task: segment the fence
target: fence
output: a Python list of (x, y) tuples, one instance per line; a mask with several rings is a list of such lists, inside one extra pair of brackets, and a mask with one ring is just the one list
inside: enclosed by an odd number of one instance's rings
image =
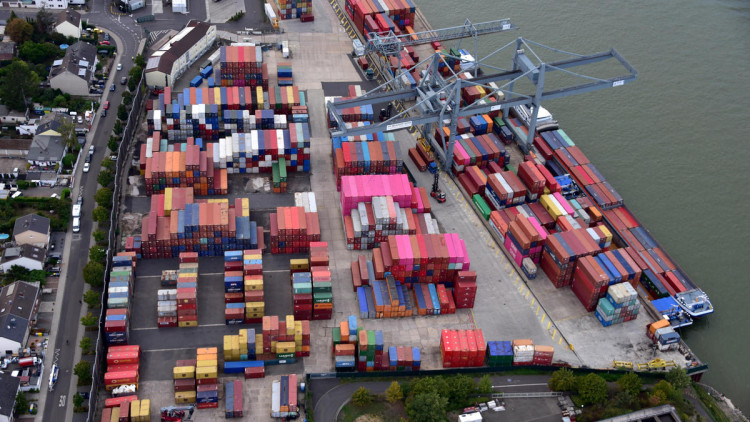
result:
[(92, 368), (93, 379), (90, 394), (87, 421), (92, 422), (96, 420), (95, 416), (97, 412), (97, 395), (104, 372), (102, 363), (106, 356), (105, 351), (106, 347), (103, 335), (104, 331), (104, 316), (106, 309), (106, 292), (108, 287), (109, 277), (113, 254), (117, 249), (117, 235), (120, 210), (118, 205), (124, 192), (123, 187), (127, 174), (123, 175), (123, 171), (128, 167), (125, 162), (129, 147), (136, 130), (139, 118), (146, 96), (145, 73), (143, 73), (135, 92), (132, 103), (132, 107), (127, 118), (118, 150), (115, 172), (112, 209), (110, 217), (110, 224), (108, 236), (108, 245), (103, 284), (103, 291), (100, 302), (99, 329), (96, 342), (95, 353), (95, 358)]

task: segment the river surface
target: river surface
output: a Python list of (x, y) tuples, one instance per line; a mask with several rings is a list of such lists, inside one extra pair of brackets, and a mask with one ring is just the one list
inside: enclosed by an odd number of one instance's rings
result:
[[(452, 0), (415, 0), (434, 29), (462, 24), (467, 17), (475, 23), (509, 17), (520, 30), (479, 38), (484, 55), (520, 36), (558, 49), (583, 54), (616, 49), (639, 71), (638, 80), (625, 86), (554, 100), (544, 104), (576, 143), (621, 194), (632, 211), (695, 282), (709, 294), (717, 312), (680, 332), (697, 355), (711, 367), (703, 380), (727, 395), (746, 415), (750, 413), (750, 365), (746, 364), (750, 343), (750, 181), (750, 2), (735, 0), (630, 1)], [(495, 66), (510, 67), (510, 63), (499, 63)]]

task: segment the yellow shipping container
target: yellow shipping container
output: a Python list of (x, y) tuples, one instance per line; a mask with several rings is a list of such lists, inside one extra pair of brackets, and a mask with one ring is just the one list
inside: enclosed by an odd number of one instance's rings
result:
[(173, 373), (174, 379), (178, 379), (195, 378), (195, 366), (184, 366), (182, 367), (173, 367)]
[(201, 368), (210, 367), (217, 368), (218, 366), (218, 360), (204, 360), (202, 361), (198, 361), (197, 364), (197, 368)]
[(603, 233), (605, 235), (606, 239), (607, 242), (611, 242), (613, 237), (612, 233), (603, 225), (600, 225), (599, 228)]
[(196, 402), (196, 395), (197, 395), (196, 391), (182, 391), (178, 392), (175, 392), (175, 404), (187, 404)]
[(140, 401), (140, 422), (150, 422), (150, 399), (143, 399), (141, 400)]
[(256, 89), (256, 97), (258, 100), (258, 105), (256, 109), (263, 109), (263, 90), (262, 86), (257, 86)]
[(295, 343), (293, 342), (277, 342), (276, 345), (276, 353), (287, 353), (294, 352), (295, 350)]
[(264, 311), (265, 307), (265, 303), (263, 302), (246, 302), (245, 304), (245, 308), (246, 312), (260, 312)]
[(309, 268), (309, 263), (307, 259), (290, 259), (290, 269), (292, 270), (301, 271), (308, 270)]
[(165, 216), (169, 216), (172, 208), (172, 188), (169, 187), (165, 189), (164, 198), (164, 214)]
[(293, 315), (287, 315), (286, 318), (286, 335), (293, 335), (294, 333), (294, 327), (295, 323)]
[(130, 405), (129, 414), (131, 422), (137, 422), (140, 420), (141, 410), (140, 400), (135, 400), (131, 402), (130, 401)]
[(548, 212), (554, 220), (564, 215), (565, 215), (563, 211), (559, 209), (553, 200), (551, 195), (542, 195), (540, 199), (541, 204)]
[(251, 278), (254, 276), (246, 276), (244, 280), (244, 290), (247, 291), (263, 290), (263, 278)]
[(110, 422), (119, 422), (120, 410), (120, 408), (118, 407), (113, 407), (112, 410), (110, 418)]
[(200, 368), (196, 368), (196, 379), (200, 379), (217, 378), (218, 376), (218, 371), (216, 367), (211, 368), (205, 367), (198, 367)]

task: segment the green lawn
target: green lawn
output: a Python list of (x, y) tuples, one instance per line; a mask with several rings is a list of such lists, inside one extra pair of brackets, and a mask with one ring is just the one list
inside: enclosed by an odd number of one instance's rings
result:
[(371, 421), (398, 422), (401, 417), (406, 418), (405, 410), (402, 402), (394, 404), (389, 403), (380, 397), (376, 397), (373, 403), (364, 407), (357, 407), (350, 402), (343, 407), (338, 417), (338, 422), (353, 422), (362, 415), (371, 415), (375, 417), (369, 420)]

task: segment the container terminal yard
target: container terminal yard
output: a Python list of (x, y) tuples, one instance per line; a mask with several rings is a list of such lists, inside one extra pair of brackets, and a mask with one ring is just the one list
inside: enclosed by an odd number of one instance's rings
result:
[[(295, 390), (286, 375), (297, 374), (298, 380), (304, 380), (305, 374), (333, 373), (342, 368), (335, 365), (345, 360), (347, 347), (334, 348), (334, 345), (347, 343), (342, 322), (348, 322), (347, 328), (355, 324), (368, 330), (383, 331), (377, 344), (410, 350), (410, 358), (395, 366), (408, 366), (414, 369), (433, 370), (460, 365), (446, 364), (447, 347), (441, 340), (447, 335), (442, 330), (481, 330), (481, 342), (478, 336), (470, 334), (481, 351), (488, 342), (528, 339), (533, 345), (553, 347), (552, 365), (612, 369), (616, 366), (627, 366), (635, 369), (648, 369), (644, 367), (656, 359), (663, 360), (662, 364), (686, 368), (696, 378), (707, 369), (682, 341), (671, 346), (665, 345), (660, 348), (647, 336), (648, 325), (664, 318), (650, 303), (649, 293), (653, 298), (653, 285), (650, 293), (636, 282), (634, 288), (622, 289), (637, 292), (639, 299), (621, 293), (630, 299), (625, 307), (629, 313), (618, 321), (615, 312), (625, 312), (615, 303), (619, 294), (609, 288), (609, 296), (603, 294), (607, 291), (606, 283), (589, 311), (582, 305), (583, 298), (569, 287), (576, 284), (575, 277), (586, 277), (586, 275), (574, 276), (571, 264), (570, 274), (559, 274), (554, 284), (547, 275), (553, 273), (555, 264), (563, 273), (566, 266), (560, 260), (544, 262), (541, 241), (530, 238), (544, 232), (548, 239), (554, 235), (546, 229), (552, 228), (555, 233), (575, 230), (578, 227), (581, 213), (574, 213), (570, 203), (547, 193), (542, 201), (541, 195), (544, 195), (543, 187), (539, 196), (527, 202), (545, 203), (556, 210), (551, 213), (568, 210), (563, 227), (554, 223), (543, 229), (536, 219), (534, 224), (526, 217), (517, 217), (525, 223), (505, 221), (506, 228), (495, 231), (501, 219), (485, 218), (482, 209), (505, 208), (490, 203), (493, 200), (471, 196), (478, 187), (461, 179), (461, 173), (477, 172), (482, 166), (485, 185), (507, 187), (516, 181), (508, 181), (511, 175), (496, 177), (493, 183), (486, 163), (480, 165), (481, 157), (461, 147), (456, 147), (456, 160), (449, 158), (447, 164), (436, 179), (431, 172), (419, 168), (427, 161), (421, 156), (416, 159), (419, 149), (426, 151), (427, 142), (417, 142), (420, 133), (413, 128), (417, 123), (391, 127), (386, 135), (378, 131), (383, 138), (376, 141), (393, 142), (389, 154), (395, 154), (406, 168), (415, 185), (423, 190), (415, 193), (409, 190), (404, 195), (412, 210), (418, 208), (421, 212), (409, 213), (411, 222), (416, 222), (419, 215), (432, 215), (419, 221), (437, 220), (438, 231), (421, 227), (419, 230), (434, 237), (435, 233), (456, 234), (452, 241), (453, 248), (445, 248), (449, 255), (464, 260), (451, 262), (439, 276), (435, 266), (434, 273), (411, 273), (395, 266), (391, 270), (394, 279), (387, 277), (385, 288), (380, 277), (370, 278), (371, 288), (355, 286), (368, 278), (359, 269), (366, 268), (368, 260), (377, 273), (377, 262), (389, 262), (382, 258), (385, 242), (396, 244), (396, 237), (378, 239), (381, 248), (354, 248), (353, 244), (359, 241), (355, 235), (352, 243), (352, 230), (364, 223), (360, 220), (355, 225), (347, 212), (342, 216), (342, 205), (357, 209), (358, 203), (371, 202), (376, 209), (374, 196), (386, 195), (382, 193), (368, 194), (367, 189), (379, 192), (375, 186), (358, 185), (353, 179), (340, 180), (334, 172), (339, 164), (331, 133), (347, 136), (342, 127), (331, 128), (331, 110), (336, 109), (336, 97), (353, 97), (352, 91), (361, 95), (384, 82), (385, 62), (379, 62), (374, 52), (367, 55), (371, 72), (363, 69), (363, 61), (352, 57), (352, 38), (357, 38), (365, 44), (356, 16), (348, 16), (347, 2), (334, 0), (331, 5), (314, 3), (314, 22), (301, 22), (296, 20), (280, 20), (284, 33), (252, 37), (254, 42), (277, 45), (283, 42), (292, 57), (285, 58), (286, 51), (254, 49), (262, 58), (254, 55), (252, 60), (244, 60), (247, 63), (254, 63), (252, 69), (230, 72), (231, 66), (241, 61), (222, 46), (222, 58), (213, 64), (213, 81), (216, 85), (246, 87), (237, 74), (242, 72), (260, 75), (256, 79), (268, 85), (261, 89), (266, 92), (277, 92), (292, 79), (297, 92), (290, 90), (290, 98), (304, 98), (293, 102), (307, 108), (295, 110), (307, 115), (310, 123), (306, 119), (292, 120), (293, 111), (286, 111), (289, 121), (275, 121), (273, 116), (267, 126), (262, 126), (267, 132), (274, 129), (280, 132), (285, 129), (293, 143), (296, 138), (299, 149), (296, 148), (289, 164), (281, 160), (266, 144), (267, 153), (251, 159), (252, 152), (242, 153), (249, 161), (233, 160), (218, 149), (230, 142), (219, 140), (223, 135), (211, 139), (210, 131), (203, 149), (190, 144), (201, 137), (185, 127), (179, 128), (172, 120), (173, 117), (162, 118), (156, 111), (162, 100), (168, 104), (173, 101), (185, 110), (186, 106), (210, 102), (191, 97), (189, 85), (200, 91), (199, 82), (208, 84), (206, 78), (194, 78), (201, 71), (201, 59), (170, 89), (147, 99), (152, 105), (138, 135), (138, 141), (132, 147), (133, 163), (139, 163), (141, 176), (129, 176), (121, 223), (122, 240), (118, 251), (132, 251), (140, 255), (135, 264), (137, 271), (129, 286), (130, 302), (124, 306), (129, 309), (125, 328), (114, 328), (103, 336), (113, 347), (125, 343), (139, 346), (136, 371), (137, 398), (150, 400), (150, 415), (156, 419), (163, 408), (178, 412), (190, 408), (191, 403), (199, 402), (193, 420), (214, 420), (233, 412), (239, 419), (258, 421), (271, 420), (277, 388)], [(235, 249), (240, 251), (238, 257), (245, 264), (262, 266), (261, 295), (248, 300), (248, 270), (243, 274), (240, 266), (240, 285), (244, 282), (244, 298), (241, 295), (238, 303), (246, 302), (239, 316), (239, 323), (229, 322), (229, 263), (237, 260), (207, 247), (204, 239), (220, 239), (228, 237), (226, 234), (212, 234), (225, 230), (236, 232)], [(193, 150), (195, 170), (204, 170), (199, 161), (205, 159), (207, 166), (217, 165), (214, 171), (207, 170), (217, 181), (198, 187), (199, 183), (186, 185), (185, 181), (159, 183), (159, 171), (170, 172), (158, 166), (154, 157), (158, 154), (182, 150), (187, 157)], [(265, 365), (263, 378), (249, 378), (246, 370), (225, 374), (225, 362), (248, 360), (248, 355), (267, 355), (271, 353), (270, 340), (265, 338), (267, 332), (279, 331), (279, 325), (286, 321), (288, 339), (293, 357), (279, 357), (281, 349), (276, 350), (274, 359), (258, 357), (278, 364)], [(619, 253), (607, 256), (618, 262), (581, 256), (593, 273), (598, 268), (603, 277), (617, 277), (630, 287), (633, 274), (648, 271), (666, 298), (674, 292), (674, 286), (660, 282), (649, 265), (659, 265), (659, 262), (644, 263), (646, 271), (636, 271), (633, 259)], [(319, 291), (313, 278), (311, 292), (289, 281), (293, 272), (305, 273), (315, 256), (308, 250), (320, 245), (308, 242), (326, 242), (331, 299), (317, 301), (317, 294), (326, 289), (324, 280)], [(421, 284), (405, 277), (452, 277), (445, 285), (450, 289), (435, 290), (452, 296), (449, 298), (440, 297), (437, 304), (425, 298), (433, 294), (425, 291), (420, 294), (411, 293)], [(363, 96), (363, 102), (374, 105), (362, 108), (369, 115), (350, 120), (368, 120), (377, 125), (381, 107), (394, 115), (415, 106), (408, 96), (389, 110), (385, 102)], [(502, 163), (514, 172), (526, 172), (528, 157), (518, 147), (507, 143), (502, 150), (507, 152), (501, 164), (489, 164), (502, 169)], [(476, 293), (471, 295), (471, 306), (457, 306), (459, 283), (457, 277), (472, 277), (458, 271), (465, 268), (476, 273)], [(212, 222), (205, 223), (207, 209), (221, 210), (238, 222), (255, 222), (249, 226), (238, 223), (233, 231), (231, 221), (228, 228), (204, 228)], [(332, 313), (328, 314), (326, 306), (311, 308), (308, 318), (288, 318), (287, 315), (304, 315), (307, 308), (295, 306), (303, 301), (300, 296), (311, 294), (316, 304), (333, 303)], [(434, 54), (436, 46), (429, 43), (414, 43), (412, 62), (420, 62)], [(491, 40), (499, 46), (512, 42), (519, 36), (518, 32), (500, 33), (479, 39), (481, 43)], [(380, 305), (385, 293), (391, 300), (399, 300), (402, 307), (406, 304), (409, 316), (401, 316), (391, 305), (383, 314)], [(254, 329), (256, 341), (251, 334), (245, 344), (240, 343), (237, 356), (231, 356), (232, 342), (243, 329)], [(317, 211), (313, 221), (303, 213), (300, 220), (278, 207), (307, 205), (306, 211)], [(437, 256), (435, 244), (424, 246), (424, 240), (412, 240), (411, 250), (433, 252), (421, 255), (426, 265), (428, 257)], [(514, 230), (532, 230), (529, 238), (533, 244), (524, 255)], [(115, 407), (105, 408), (105, 400), (112, 397), (110, 391), (101, 393), (96, 418), (112, 415)], [(414, 33), (432, 30), (418, 10), (411, 18)], [(177, 394), (176, 379), (193, 379), (192, 392), (198, 391), (191, 398), (190, 394)], [(178, 270), (173, 274), (188, 274), (185, 282), (176, 277), (176, 284), (164, 283), (164, 270)], [(363, 166), (347, 174), (399, 173), (387, 165), (376, 170), (365, 171)], [(435, 180), (438, 180), (446, 202), (440, 203), (437, 198), (428, 197)], [(524, 144), (522, 127), (506, 127), (505, 135), (515, 136), (516, 142)], [(597, 232), (602, 246), (606, 242), (608, 246), (617, 227)], [(407, 245), (391, 246), (401, 258), (401, 265), (408, 266), (404, 251), (411, 248)], [(213, 357), (217, 361), (215, 368), (200, 365), (202, 353)], [(247, 42), (247, 38), (219, 31), (219, 36), (229, 41)], [(378, 306), (362, 306), (366, 290), (377, 297), (371, 302)], [(576, 173), (569, 175), (580, 188), (590, 176), (585, 178)], [(205, 404), (215, 402), (199, 399), (218, 390), (216, 406)], [(254, 125), (266, 125), (266, 116), (256, 111)], [(130, 380), (109, 383), (105, 374), (107, 389), (130, 384)], [(575, 128), (569, 128), (560, 122), (560, 129), (575, 140)], [(389, 191), (395, 199), (386, 202), (386, 208), (399, 204), (395, 188)], [(194, 226), (193, 239), (201, 238), (201, 242), (179, 241), (179, 239), (190, 239), (187, 227)], [(311, 260), (296, 271), (289, 260)], [(176, 312), (161, 306), (176, 298)], [(225, 390), (225, 381), (248, 378)], [(227, 199), (230, 206), (222, 208), (218, 203), (210, 204), (217, 199)], [(587, 240), (568, 240), (577, 244), (574, 248), (585, 248)], [(423, 302), (431, 303), (430, 313), (441, 315), (425, 315)], [(165, 291), (175, 287), (185, 289), (172, 296)], [(671, 324), (676, 326), (690, 319), (678, 311), (682, 318)], [(249, 169), (265, 167), (271, 170), (258, 174)], [(446, 39), (443, 47), (447, 49), (458, 37)], [(263, 102), (263, 96), (253, 97), (253, 107)], [(454, 163), (461, 164), (461, 171), (450, 174)], [(492, 133), (484, 122), (484, 128), (471, 133)], [(182, 255), (182, 259), (177, 257), (181, 253), (196, 250), (195, 256)], [(199, 206), (186, 205), (194, 201), (209, 200)], [(388, 184), (377, 175), (372, 180), (379, 184)], [(278, 316), (277, 324), (261, 316)], [(220, 384), (217, 389), (201, 388), (201, 386)], [(581, 209), (596, 208), (596, 200)], [(537, 150), (538, 163), (546, 152)], [(193, 224), (187, 222), (189, 213), (194, 213)], [(125, 361), (115, 362), (118, 356), (113, 356), (110, 364), (121, 364)], [(226, 396), (230, 391), (234, 400), (231, 405)], [(402, 122), (410, 119), (407, 115), (398, 115)], [(550, 182), (549, 177), (540, 179), (543, 185)], [(653, 259), (670, 260), (665, 254)], [(562, 245), (565, 241), (558, 244), (564, 251), (573, 251)], [(314, 192), (314, 199), (310, 195), (300, 196), (304, 192)], [(284, 230), (294, 234), (284, 239)], [(111, 278), (109, 283), (120, 282), (120, 278)], [(106, 300), (118, 303), (115, 295)], [(611, 221), (609, 213), (599, 216)], [(178, 192), (171, 186), (187, 188)], [(240, 232), (249, 234), (240, 241)], [(533, 175), (541, 174), (540, 171), (528, 170)], [(362, 318), (377, 313), (378, 318)], [(601, 191), (589, 196), (607, 195)], [(181, 217), (170, 218), (169, 211)], [(313, 320), (308, 323), (299, 323), (301, 319)], [(286, 101), (277, 111), (290, 105)], [(213, 151), (200, 155), (194, 151)], [(131, 259), (115, 258), (122, 263)], [(529, 271), (529, 261), (536, 271)], [(192, 295), (182, 295), (192, 288)], [(478, 164), (474, 169), (468, 170), (471, 164)], [(396, 266), (395, 255), (389, 257)], [(529, 189), (526, 198), (533, 197)], [(288, 74), (280, 71), (291, 68)], [(366, 206), (361, 207), (368, 217)], [(601, 209), (615, 209), (604, 205)], [(276, 348), (281, 340), (274, 340)], [(212, 380), (201, 384), (201, 379)], [(474, 39), (463, 44), (469, 46)], [(434, 129), (426, 131), (432, 136)], [(520, 189), (507, 189), (511, 193)], [(243, 98), (249, 105), (249, 97)], [(256, 250), (263, 248), (262, 255)], [(505, 28), (496, 32), (516, 28)], [(499, 150), (499, 143), (493, 149)], [(196, 246), (195, 249), (187, 249), (190, 246)], [(257, 366), (247, 365), (248, 368)]]

